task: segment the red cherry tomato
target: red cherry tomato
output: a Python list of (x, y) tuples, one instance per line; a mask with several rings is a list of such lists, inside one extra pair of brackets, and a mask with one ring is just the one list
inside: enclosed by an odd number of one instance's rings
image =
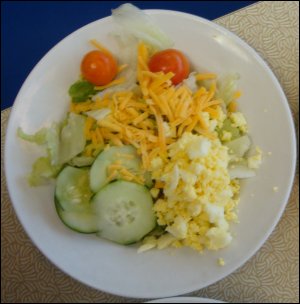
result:
[(148, 65), (151, 72), (157, 72), (161, 71), (165, 73), (172, 72), (175, 74), (172, 80), (173, 84), (176, 85), (184, 79), (188, 77), (190, 69), (189, 63), (187, 59), (183, 54), (183, 53), (175, 49), (167, 49), (154, 54), (151, 58)]
[(95, 50), (86, 54), (83, 59), (81, 63), (81, 71), (83, 78), (96, 85), (102, 86), (107, 84), (111, 82), (115, 77), (117, 73), (117, 63), (115, 59), (112, 55), (96, 50)]

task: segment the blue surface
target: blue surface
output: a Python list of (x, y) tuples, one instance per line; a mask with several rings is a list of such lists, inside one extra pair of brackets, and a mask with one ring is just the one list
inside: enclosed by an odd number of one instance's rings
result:
[[(81, 27), (91, 22), (111, 14), (111, 9), (117, 7), (126, 1), (1, 1), (1, 110), (11, 106), (16, 96), (27, 76), (41, 58), (56, 44), (66, 36)], [(167, 9), (181, 11), (200, 16), (211, 20), (219, 17), (241, 8), (257, 2), (258, 1), (130, 1), (134, 4), (143, 9)]]

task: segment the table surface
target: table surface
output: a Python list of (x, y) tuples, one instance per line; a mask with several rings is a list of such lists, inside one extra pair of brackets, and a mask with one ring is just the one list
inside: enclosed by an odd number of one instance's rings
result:
[[(1, 87), (4, 88), (1, 92), (1, 110), (12, 106), (15, 98), (22, 84), (37, 62), (55, 45), (62, 39), (77, 29), (93, 21), (111, 15), (111, 9), (119, 6), (124, 1), (26, 1), (22, 2), (18, 1), (6, 1), (1, 3), (1, 34), (2, 39), (1, 66)], [(134, 4), (143, 9), (165, 9), (181, 11), (194, 14), (211, 20), (256, 2), (258, 1), (155, 1), (130, 1)]]
[[(114, 296), (88, 287), (67, 276), (48, 261), (31, 242), (16, 217), (7, 191), (3, 166), (3, 148), (7, 123), (9, 117), (10, 109), (1, 112), (1, 302), (113, 302), (141, 302), (146, 299), (131, 299)], [(252, 302), (261, 303), (280, 302), (299, 303), (299, 172), (297, 171), (292, 192), (286, 209), (278, 225), (270, 237), (259, 251), (246, 263), (239, 269), (222, 280), (203, 289), (193, 292), (188, 296), (197, 296), (216, 299), (228, 302)], [(272, 1), (268, 2), (264, 1), (253, 5), (215, 20), (215, 22), (227, 28), (242, 38), (250, 45), (267, 61), (282, 85), (292, 110), (297, 131), (299, 106), (298, 95), (299, 73), (299, 2)]]

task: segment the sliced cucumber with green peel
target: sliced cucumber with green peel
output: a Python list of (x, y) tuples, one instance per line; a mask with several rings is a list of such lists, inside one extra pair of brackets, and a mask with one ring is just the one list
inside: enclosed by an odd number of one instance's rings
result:
[(149, 190), (145, 187), (135, 183), (124, 181), (117, 181), (107, 185), (98, 192), (94, 197), (92, 201), (92, 207), (97, 217), (98, 231), (99, 229), (98, 235), (104, 238), (120, 244), (129, 244), (137, 242), (156, 227), (156, 218), (153, 209), (153, 202)]
[(87, 233), (94, 233), (98, 232), (97, 223), (97, 219), (95, 215), (92, 211), (89, 205), (85, 210), (77, 211), (67, 211), (63, 210), (56, 197), (55, 202), (56, 210), (60, 218), (65, 225), (71, 229), (77, 232), (89, 234)]
[[(134, 174), (141, 175), (143, 174), (141, 158), (138, 155), (136, 149), (132, 146), (128, 145), (119, 147), (114, 146), (107, 149), (100, 153), (93, 164), (91, 168), (90, 175), (90, 186), (93, 192), (97, 192), (104, 186), (109, 182), (108, 177), (108, 167), (117, 161), (119, 161), (122, 166)], [(116, 175), (114, 179), (120, 179), (120, 176)], [(148, 183), (152, 181), (148, 178)]]
[(66, 166), (61, 172), (57, 178), (56, 182), (56, 186), (55, 195), (59, 203), (63, 210), (68, 211), (77, 211), (86, 210), (87, 206), (90, 204), (90, 200), (92, 196), (89, 183), (89, 170), (85, 168), (75, 168), (70, 166)]

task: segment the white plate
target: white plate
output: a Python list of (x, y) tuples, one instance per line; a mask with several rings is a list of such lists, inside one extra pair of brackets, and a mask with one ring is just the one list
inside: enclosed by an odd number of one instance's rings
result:
[[(8, 189), (19, 220), (34, 243), (50, 261), (70, 276), (92, 287), (111, 293), (128, 297), (159, 298), (184, 294), (207, 286), (223, 278), (245, 263), (263, 244), (274, 228), (281, 216), (289, 196), (293, 179), (296, 159), (294, 127), (286, 98), (278, 82), (271, 71), (255, 51), (240, 39), (221, 27), (204, 19), (191, 15), (173, 11), (153, 10), (148, 12), (156, 19), (159, 26), (173, 38), (177, 48), (185, 52), (194, 64), (203, 69), (219, 73), (238, 72), (241, 76), (240, 87), (244, 93), (241, 99), (241, 109), (247, 117), (254, 142), (266, 152), (271, 151), (273, 156), (266, 157), (257, 177), (249, 180), (243, 184), (239, 209), (240, 224), (231, 228), (236, 237), (228, 248), (217, 252), (207, 252), (201, 255), (190, 249), (155, 251), (137, 255), (135, 246), (127, 247), (114, 244), (97, 238), (72, 232), (63, 225), (56, 214), (53, 201), (54, 186), (31, 188), (26, 184), (25, 176), (31, 169), (31, 164), (37, 156), (36, 148), (17, 139), (16, 130), (20, 124), (28, 133), (62, 118), (68, 107), (69, 100), (67, 92), (69, 87), (78, 77), (81, 58), (90, 48), (88, 40), (95, 37), (109, 48), (115, 49), (108, 35), (112, 28), (112, 19), (108, 17), (89, 24), (70, 35), (53, 48), (36, 66), (23, 85), (16, 99), (9, 122), (5, 150), (5, 165)], [(227, 264), (223, 267), (219, 267), (216, 260), (222, 256)], [(273, 186), (280, 187), (277, 193), (272, 191)]]
[(224, 303), (224, 302), (212, 299), (203, 298), (199, 297), (175, 297), (171, 298), (166, 298), (154, 300), (147, 302), (148, 303)]

